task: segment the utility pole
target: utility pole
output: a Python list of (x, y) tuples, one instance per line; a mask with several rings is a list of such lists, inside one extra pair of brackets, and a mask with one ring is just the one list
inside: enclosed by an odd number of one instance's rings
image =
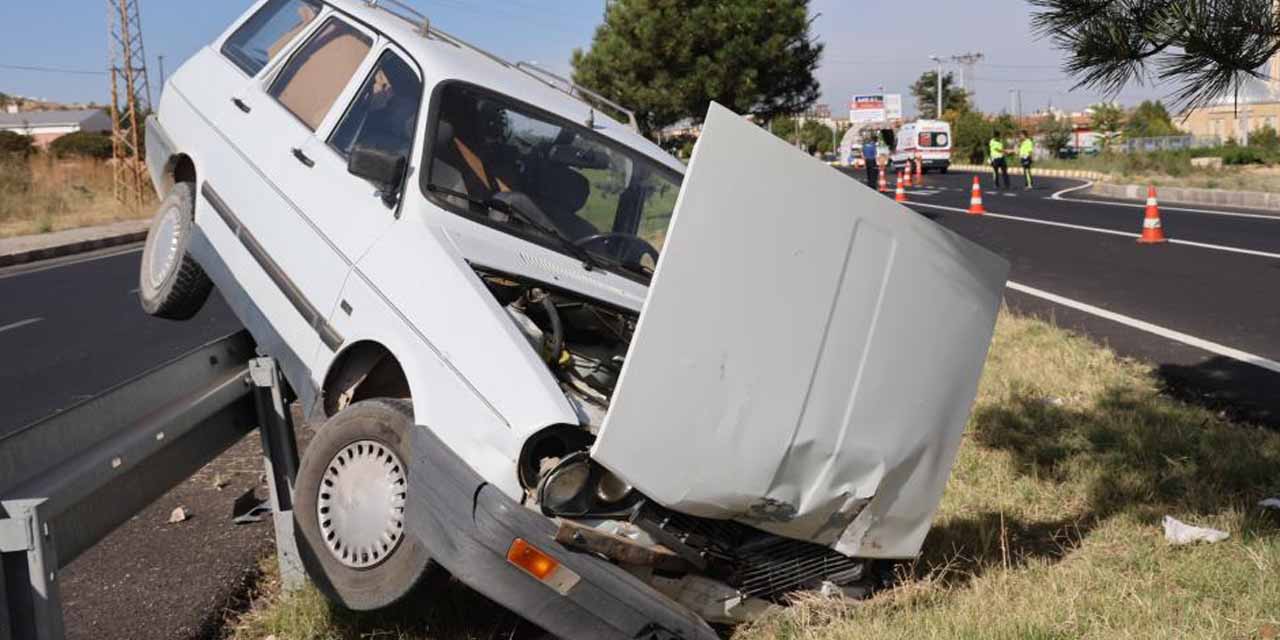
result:
[(975, 65), (985, 58), (984, 54), (979, 52), (968, 53), (950, 56), (951, 61), (961, 66), (961, 77), (960, 84), (961, 90), (968, 94), (970, 90), (969, 83), (972, 78)]
[(142, 160), (142, 129), (145, 117), (151, 111), (151, 100), (138, 4), (138, 0), (107, 0), (108, 38), (110, 61), (111, 100), (114, 188), (115, 198), (122, 203), (137, 206), (141, 205), (147, 182), (146, 168)]
[(164, 66), (165, 55), (159, 55), (158, 58), (160, 77), (161, 83), (160, 81), (161, 90), (163, 90), (166, 81), (165, 64)]
[(929, 58), (936, 63), (936, 104), (935, 119), (941, 120), (943, 111), (943, 98), (942, 59), (935, 55), (930, 55)]

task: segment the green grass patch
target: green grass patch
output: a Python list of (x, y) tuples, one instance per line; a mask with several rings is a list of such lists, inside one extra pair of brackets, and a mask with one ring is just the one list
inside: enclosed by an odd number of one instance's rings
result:
[[(866, 601), (852, 603), (810, 596), (734, 632), (734, 640), (777, 638), (812, 640), (867, 638), (1275, 638), (1280, 621), (1280, 514), (1259, 509), (1258, 500), (1280, 494), (1280, 433), (1226, 421), (1213, 412), (1163, 396), (1151, 368), (1038, 319), (1001, 314), (978, 396), (947, 492), (921, 558), (900, 568), (901, 584)], [(274, 636), (281, 640), (364, 637), (411, 639), (509, 637), (519, 626), (512, 615), (454, 583), (427, 600), (383, 614), (357, 616), (332, 609), (314, 589), (283, 598), (269, 593), (234, 628), (236, 640)], [(1231, 539), (1214, 545), (1172, 547), (1164, 541), (1160, 521), (1166, 513), (1190, 523), (1228, 530)]]

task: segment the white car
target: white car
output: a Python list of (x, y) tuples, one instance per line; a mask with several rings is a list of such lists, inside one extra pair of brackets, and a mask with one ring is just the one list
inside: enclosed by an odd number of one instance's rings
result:
[(352, 609), (378, 609), (404, 598), (440, 567), (552, 633), (573, 638), (714, 638), (710, 624), (742, 621), (807, 588), (863, 592), (875, 579), (873, 561), (915, 557), (937, 507), (978, 382), (1008, 264), (796, 151), (716, 105), (688, 169), (641, 135), (622, 109), (532, 66), (514, 65), (438, 30), (399, 3), (346, 0), (263, 0), (171, 76), (147, 132), (148, 164), (162, 200), (144, 250), (139, 297), (148, 313), (177, 320), (194, 315), (215, 285), (265, 353), (279, 360), (290, 388), (310, 415), (327, 418), (301, 460), (293, 506), (307, 573), (330, 598)]

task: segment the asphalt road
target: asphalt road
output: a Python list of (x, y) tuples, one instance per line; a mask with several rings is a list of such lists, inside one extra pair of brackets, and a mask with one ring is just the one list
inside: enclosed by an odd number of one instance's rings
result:
[(179, 323), (151, 318), (143, 313), (136, 296), (141, 247), (134, 246), (0, 271), (0, 350), (4, 363), (0, 373), (0, 436), (101, 392), (204, 343), (238, 330), (239, 322), (216, 294), (193, 320)]
[(1170, 392), (1252, 422), (1280, 427), (1280, 372), (1242, 362), (1241, 358), (1280, 363), (1280, 296), (1275, 295), (1280, 277), (1280, 217), (1243, 210), (1166, 205), (1161, 208), (1163, 228), (1171, 243), (1153, 246), (1136, 244), (1144, 212), (1142, 204), (1084, 197), (1080, 181), (1038, 178), (1035, 190), (1023, 190), (1015, 176), (1013, 190), (996, 191), (988, 174), (980, 176), (987, 216), (967, 216), (974, 174), (927, 175), (925, 185), (907, 190), (911, 209), (1004, 256), (1013, 264), (1006, 301), (1016, 310), (1053, 318), (1058, 324), (1087, 333), (1118, 352), (1154, 363)]

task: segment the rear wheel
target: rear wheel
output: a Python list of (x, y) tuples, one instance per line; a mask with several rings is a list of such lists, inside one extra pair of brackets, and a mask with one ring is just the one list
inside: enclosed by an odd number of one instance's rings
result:
[(149, 230), (144, 247), (140, 269), (138, 295), (144, 311), (153, 316), (174, 320), (185, 320), (191, 318), (202, 308), (212, 289), (212, 283), (198, 263), (189, 255), (188, 248), (194, 232), (195, 187), (190, 181), (176, 183), (161, 203)]
[(294, 512), (300, 551), (310, 577), (331, 600), (349, 609), (364, 611), (385, 608), (407, 596), (435, 567), (426, 548), (413, 536), (405, 535), (411, 431), (414, 427), (410, 405), (406, 400), (375, 399), (355, 403), (328, 420), (309, 444), (301, 462), (296, 484)]

